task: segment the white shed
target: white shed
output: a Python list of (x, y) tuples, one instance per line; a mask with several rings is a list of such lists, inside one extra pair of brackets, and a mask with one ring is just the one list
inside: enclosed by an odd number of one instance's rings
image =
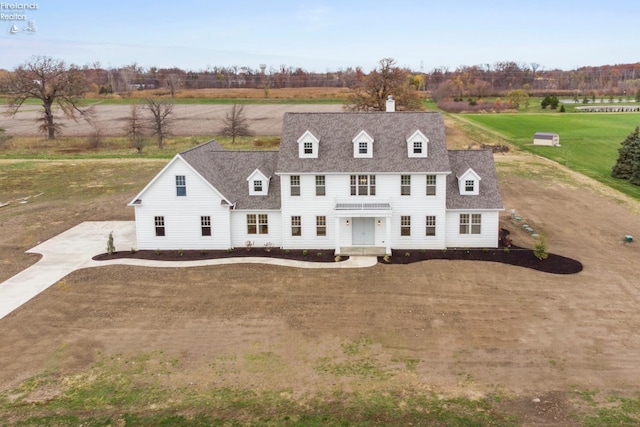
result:
[(533, 145), (556, 146), (560, 146), (559, 141), (559, 135), (556, 133), (540, 132), (536, 132), (533, 137)]

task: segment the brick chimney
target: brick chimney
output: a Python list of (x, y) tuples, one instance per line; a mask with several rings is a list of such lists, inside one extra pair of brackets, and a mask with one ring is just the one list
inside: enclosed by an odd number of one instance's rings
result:
[(392, 95), (389, 95), (387, 100), (386, 101), (386, 112), (395, 112), (395, 102)]

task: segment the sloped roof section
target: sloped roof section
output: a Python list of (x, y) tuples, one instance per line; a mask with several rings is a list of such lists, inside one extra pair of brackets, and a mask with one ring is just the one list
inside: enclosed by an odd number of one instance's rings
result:
[[(447, 176), (447, 209), (503, 209), (503, 206), (499, 189), (497, 175), (492, 150), (451, 150), (449, 153), (449, 160), (451, 167), (452, 173)], [(470, 167), (482, 179), (478, 182), (480, 186), (478, 195), (460, 195), (457, 178), (466, 172)]]
[[(277, 162), (278, 152), (274, 151), (225, 151), (218, 143), (210, 142), (183, 152), (179, 155), (214, 187), (230, 201), (235, 204), (237, 209), (279, 209), (281, 204), (280, 191), (280, 180), (274, 175)], [(248, 184), (246, 179), (253, 173), (258, 168), (263, 174), (271, 178), (268, 196), (250, 196)]]
[[(373, 173), (424, 172), (450, 172), (450, 168), (445, 139), (444, 123), (440, 112), (376, 112), (374, 113), (286, 113), (284, 119), (277, 173), (312, 173), (369, 172)], [(427, 158), (408, 158), (405, 135), (409, 135), (419, 129), (429, 140)], [(307, 130), (311, 130), (320, 141), (318, 158), (299, 158), (297, 141)], [(372, 158), (354, 158), (352, 139), (362, 131), (366, 131), (374, 140)]]

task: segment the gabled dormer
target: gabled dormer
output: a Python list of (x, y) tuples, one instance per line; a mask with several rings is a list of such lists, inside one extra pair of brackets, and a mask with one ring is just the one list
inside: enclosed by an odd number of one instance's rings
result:
[(462, 174), (457, 177), (458, 178), (459, 190), (461, 195), (478, 195), (479, 193), (480, 182), (481, 178), (473, 169), (469, 168)]
[(426, 158), (427, 156), (428, 144), (429, 140), (420, 130), (416, 130), (406, 139), (407, 145), (407, 152), (409, 158)]
[(298, 140), (299, 152), (299, 158), (318, 158), (319, 146), (319, 139), (314, 136), (308, 129)]
[(258, 169), (255, 169), (247, 178), (249, 189), (249, 194), (253, 196), (264, 196), (268, 195), (269, 185), (270, 181), (270, 177), (268, 177), (264, 174)]
[(354, 158), (373, 158), (373, 144), (374, 140), (366, 131), (362, 130), (361, 132), (357, 134), (355, 138), (354, 137), (352, 141), (353, 145), (353, 154)]

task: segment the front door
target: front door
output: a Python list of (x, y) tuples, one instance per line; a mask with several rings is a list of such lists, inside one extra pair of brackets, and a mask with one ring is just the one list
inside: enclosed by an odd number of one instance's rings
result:
[(375, 218), (352, 218), (352, 245), (356, 246), (363, 245), (375, 245)]

